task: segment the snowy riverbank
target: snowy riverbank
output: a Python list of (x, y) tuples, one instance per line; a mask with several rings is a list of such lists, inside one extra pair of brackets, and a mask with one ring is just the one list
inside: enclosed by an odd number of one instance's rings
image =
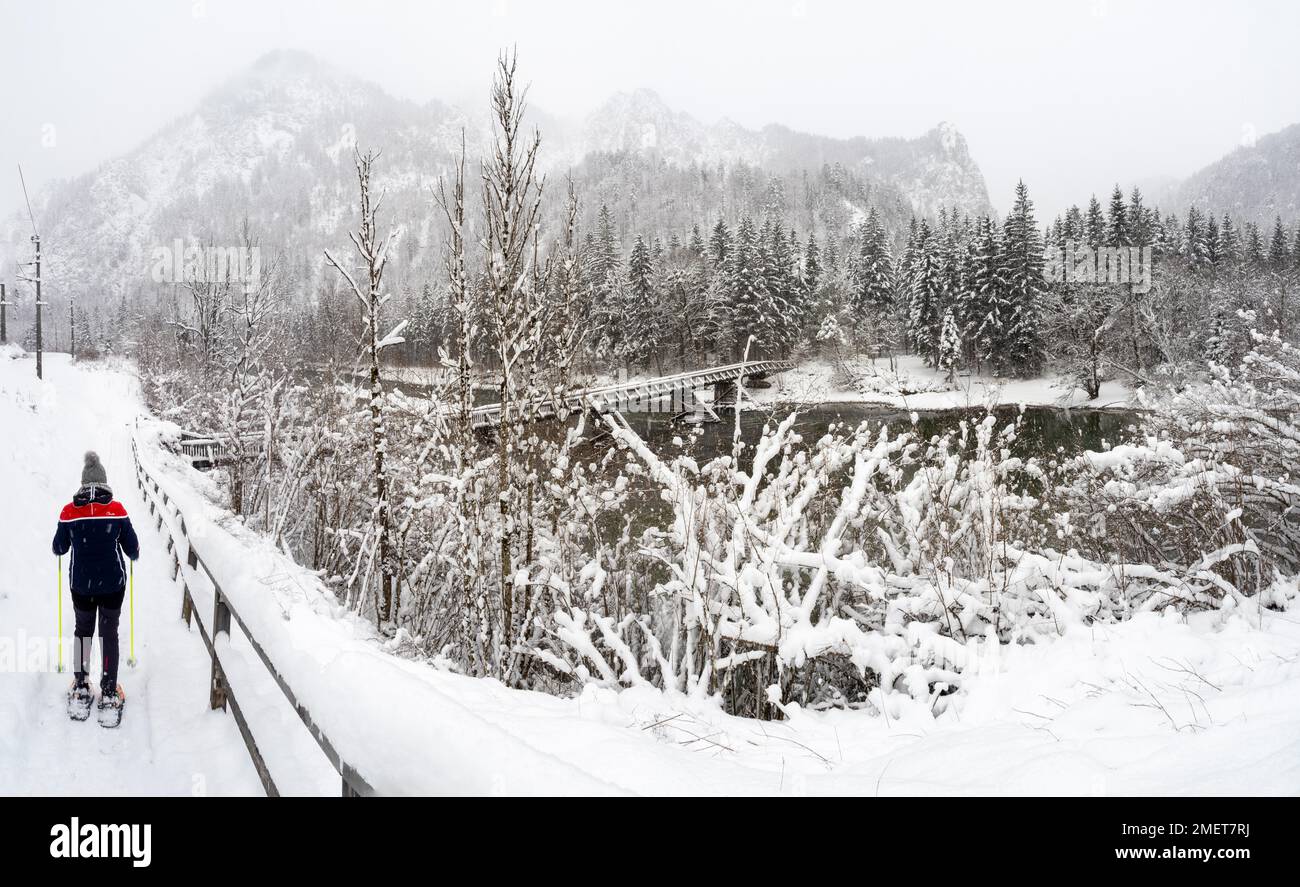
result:
[(1098, 399), (1090, 399), (1066, 377), (1051, 373), (1032, 379), (1004, 378), (960, 372), (953, 384), (946, 381), (944, 372), (927, 366), (919, 356), (905, 355), (894, 357), (892, 370), (890, 359), (856, 359), (849, 364), (855, 379), (850, 380), (827, 360), (808, 360), (770, 380), (772, 386), (747, 392), (756, 404), (787, 403), (812, 404), (832, 402), (874, 404), (907, 410), (926, 411), (1020, 405), (1098, 409), (1126, 407), (1132, 403), (1134, 391), (1120, 381), (1103, 382)]

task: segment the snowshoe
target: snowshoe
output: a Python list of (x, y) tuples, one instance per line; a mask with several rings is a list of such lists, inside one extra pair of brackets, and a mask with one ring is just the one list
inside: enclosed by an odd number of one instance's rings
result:
[(71, 719), (77, 721), (83, 721), (87, 720), (94, 702), (94, 692), (88, 683), (74, 683), (69, 690), (67, 701), (68, 714)]
[(102, 694), (97, 707), (97, 716), (100, 726), (107, 728), (115, 728), (121, 723), (126, 698), (122, 686), (118, 684), (115, 692), (110, 694)]

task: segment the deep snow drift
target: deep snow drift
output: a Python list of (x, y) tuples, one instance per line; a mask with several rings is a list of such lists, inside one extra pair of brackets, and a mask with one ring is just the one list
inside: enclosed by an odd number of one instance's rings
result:
[[(790, 712), (785, 722), (761, 722), (725, 716), (714, 707), (651, 690), (588, 690), (572, 700), (507, 689), (493, 681), (466, 678), (390, 654), (367, 625), (342, 611), (313, 577), (216, 508), (213, 475), (201, 475), (157, 446), (168, 426), (146, 420), (139, 425), (144, 457), (186, 514), (187, 524), (238, 610), (343, 755), (383, 793), (470, 792), (900, 794), (1001, 793), (1300, 793), (1300, 610), (1146, 613), (1117, 626), (1072, 627), (1051, 643), (980, 647), (955, 700), (939, 718), (900, 693), (890, 697), (886, 711)], [(231, 716), (207, 710), (208, 658), (196, 630), (187, 632), (179, 618), (180, 590), (171, 580), (162, 542), (133, 486), (129, 434), (141, 406), (128, 372), (51, 356), (40, 384), (29, 359), (0, 359), (0, 426), (7, 432), (0, 477), (10, 501), (4, 513), (6, 586), (0, 592), (0, 786), (2, 793), (261, 793)], [(137, 645), (141, 663), (121, 676), (131, 701), (120, 732), (67, 722), (61, 698), (70, 676), (51, 673), (49, 656), (27, 655), (30, 638), (47, 647), (55, 619), (54, 566), (48, 547), (58, 509), (72, 492), (85, 448), (102, 454), (115, 490), (135, 517), (145, 555), (137, 569)], [(238, 635), (223, 646), (232, 681), (283, 792), (334, 793), (337, 780)], [(210, 589), (187, 569), (199, 613), (211, 612)]]

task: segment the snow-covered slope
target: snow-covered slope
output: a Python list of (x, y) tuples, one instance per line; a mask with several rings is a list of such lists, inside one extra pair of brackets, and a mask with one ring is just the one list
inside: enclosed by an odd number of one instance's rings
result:
[(1135, 393), (1120, 380), (1103, 382), (1098, 398), (1093, 400), (1068, 377), (1049, 374), (1032, 379), (1002, 378), (966, 370), (958, 373), (953, 383), (947, 383), (945, 371), (928, 366), (920, 356), (903, 355), (891, 359), (858, 359), (845, 368), (854, 375), (854, 380), (843, 379), (835, 366), (823, 360), (809, 360), (773, 378), (770, 387), (747, 392), (753, 403), (766, 405), (836, 403), (880, 404), (903, 410), (928, 411), (965, 410), (1018, 405), (1073, 408), (1116, 409), (1133, 405)]
[(695, 163), (705, 166), (738, 162), (760, 164), (771, 158), (760, 134), (743, 128), (725, 119), (709, 126), (683, 112), (673, 110), (652, 90), (640, 89), (634, 91), (616, 93), (586, 118), (578, 134), (564, 145), (567, 158), (575, 164), (590, 152), (644, 151), (656, 153), (668, 162), (681, 166)]
[(569, 162), (576, 164), (593, 152), (636, 152), (651, 155), (679, 168), (693, 164), (703, 169), (742, 163), (773, 171), (816, 170), (827, 164), (838, 164), (898, 193), (916, 212), (934, 216), (942, 206), (973, 214), (991, 211), (983, 176), (970, 154), (965, 140), (956, 128), (945, 121), (918, 138), (842, 139), (799, 132), (775, 123), (753, 131), (725, 118), (708, 125), (683, 112), (673, 110), (654, 91), (643, 89), (617, 93), (587, 118), (577, 136), (562, 145)]
[[(463, 120), (437, 102), (421, 106), (391, 98), (378, 88), (301, 52), (271, 53), (134, 150), (81, 177), (43, 189), (34, 206), (44, 243), (46, 293), (57, 301), (72, 295), (95, 304), (127, 292), (166, 291), (152, 276), (156, 249), (172, 246), (176, 238), (235, 247), (245, 218), (268, 254), (286, 253), (292, 261), (319, 267), (322, 248), (345, 241), (356, 189), (351, 147), (381, 146), (385, 157), (376, 184), (389, 190), (388, 217), (415, 226), (435, 212), (427, 188), (445, 169)], [(3, 228), (0, 249), (10, 261), (30, 260), (26, 216), (11, 218)]]

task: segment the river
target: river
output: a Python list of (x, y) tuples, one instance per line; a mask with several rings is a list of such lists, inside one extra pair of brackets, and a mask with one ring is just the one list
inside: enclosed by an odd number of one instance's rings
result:
[[(1066, 409), (1047, 407), (1026, 407), (1013, 454), (1024, 458), (1037, 457), (1043, 460), (1074, 455), (1087, 450), (1099, 450), (1134, 436), (1139, 414), (1127, 411)], [(825, 403), (800, 410), (795, 428), (809, 446), (833, 427), (842, 424), (847, 432), (865, 420), (872, 423), (873, 430), (885, 423), (901, 431), (914, 431), (926, 438), (954, 429), (961, 419), (978, 420), (985, 415), (984, 409), (919, 412), (914, 426), (911, 412), (878, 405), (854, 403)], [(680, 454), (688, 455), (701, 465), (715, 457), (731, 453), (735, 426), (733, 412), (723, 411), (722, 421), (693, 426), (677, 422), (667, 413), (625, 413), (630, 426), (665, 460)], [(644, 476), (633, 478), (620, 520), (600, 521), (609, 533), (618, 534), (624, 522), (630, 522), (633, 537), (649, 526), (664, 526), (670, 511), (654, 483)], [(747, 466), (765, 425), (775, 426), (793, 407), (776, 405), (741, 412), (742, 466)], [(607, 449), (609, 432), (590, 434), (578, 452), (583, 460), (599, 458)], [(1018, 407), (995, 408), (1001, 426), (1014, 420)]]
[[(1026, 407), (1019, 437), (1020, 455), (1045, 457), (1062, 450), (1068, 455), (1091, 449), (1096, 450), (1132, 435), (1130, 429), (1138, 420), (1137, 414), (1129, 411), (1065, 409), (1050, 407)], [(667, 413), (625, 413), (630, 426), (658, 452), (667, 456), (683, 451), (700, 460), (731, 452), (735, 414), (724, 410), (721, 421), (692, 427), (675, 421)], [(809, 442), (817, 440), (835, 424), (853, 428), (865, 420), (877, 425), (888, 424), (902, 430), (912, 428), (911, 412), (884, 406), (858, 403), (825, 403), (801, 409), (794, 428)], [(960, 419), (978, 419), (984, 415), (984, 409), (918, 412), (914, 430), (926, 438), (954, 429)], [(741, 412), (741, 435), (748, 453), (761, 435), (764, 425), (780, 421), (792, 407), (775, 406)], [(994, 411), (1001, 421), (1011, 422), (1018, 411), (1018, 407), (1000, 407)], [(679, 437), (685, 446), (673, 444)]]

